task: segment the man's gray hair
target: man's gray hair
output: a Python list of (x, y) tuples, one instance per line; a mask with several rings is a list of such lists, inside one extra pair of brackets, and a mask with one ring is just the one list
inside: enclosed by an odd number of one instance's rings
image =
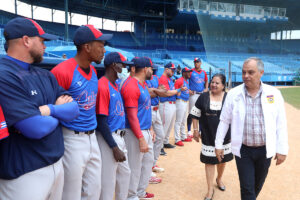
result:
[(257, 64), (257, 67), (259, 71), (263, 71), (264, 69), (264, 65), (263, 61), (259, 58), (255, 57), (251, 57), (247, 59), (244, 61), (244, 64), (246, 64), (252, 60), (255, 60)]

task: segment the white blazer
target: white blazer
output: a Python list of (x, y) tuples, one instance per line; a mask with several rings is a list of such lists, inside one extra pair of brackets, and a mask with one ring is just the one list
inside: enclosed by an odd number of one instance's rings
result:
[[(279, 90), (272, 86), (271, 86), (262, 83), (262, 91), (261, 100), (265, 126), (266, 138), (266, 150), (267, 154), (266, 157), (269, 158), (273, 156), (277, 153), (287, 155), (288, 151), (288, 139), (286, 117), (283, 98)], [(223, 149), (223, 144), (224, 138), (227, 132), (230, 124), (231, 126), (231, 137), (232, 153), (240, 158), (240, 149), (242, 144), (245, 116), (246, 113), (245, 94), (244, 84), (236, 87), (229, 91), (225, 100), (220, 117), (220, 122), (217, 130), (215, 142), (215, 149)]]

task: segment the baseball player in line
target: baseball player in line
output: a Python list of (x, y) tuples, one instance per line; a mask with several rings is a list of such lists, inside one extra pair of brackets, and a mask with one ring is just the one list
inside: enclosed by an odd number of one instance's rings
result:
[[(167, 91), (161, 86), (159, 86), (159, 80), (157, 76), (158, 75), (152, 75), (151, 79), (146, 81), (149, 90), (153, 89), (155, 95), (151, 97), (152, 122), (152, 126), (154, 131), (156, 135), (153, 147), (154, 157), (154, 161), (152, 170), (154, 171), (152, 172), (163, 172), (164, 168), (157, 166), (157, 161), (161, 152), (161, 149), (163, 149), (164, 131), (159, 110), (159, 96), (165, 96), (165, 95)], [(152, 176), (151, 176), (150, 181), (150, 183), (158, 183), (162, 181), (157, 178)], [(158, 66), (154, 64), (152, 66), (153, 70), (153, 74), (158, 70)], [(147, 59), (152, 63), (151, 59), (149, 58), (145, 58)]]
[(154, 194), (144, 192), (148, 186), (153, 164), (153, 147), (154, 133), (151, 129), (151, 102), (150, 95), (146, 86), (145, 80), (150, 79), (152, 75), (152, 70), (151, 66), (147, 66), (147, 60), (144, 58), (134, 58), (133, 60), (135, 68), (135, 75), (125, 81), (122, 87), (121, 92), (124, 101), (124, 105), (126, 113), (126, 128), (125, 141), (128, 152), (128, 160), (131, 171), (130, 184), (128, 194), (128, 200), (150, 199), (154, 197)]
[(75, 57), (67, 60), (58, 65), (51, 71), (55, 76), (59, 84), (71, 94), (74, 100), (78, 102), (80, 113), (78, 118), (70, 122), (62, 122), (65, 148), (65, 153), (63, 159), (65, 174), (63, 197), (64, 200), (95, 199), (99, 199), (101, 190), (101, 155), (95, 132), (97, 126), (96, 113), (96, 102), (98, 87), (98, 80), (96, 70), (91, 64), (91, 62), (100, 63), (104, 56), (105, 50), (104, 45), (105, 41), (111, 38), (112, 34), (103, 34), (91, 25), (85, 25), (79, 27), (75, 32), (73, 41), (77, 49), (77, 53)]
[(113, 52), (106, 55), (104, 60), (105, 70), (105, 74), (98, 82), (97, 109), (96, 109), (98, 125), (97, 128), (97, 138), (101, 152), (102, 162), (101, 193), (100, 200), (112, 200), (115, 194), (115, 200), (127, 200), (130, 177), (130, 170), (127, 158), (127, 151), (124, 139), (125, 131), (125, 116), (122, 98), (116, 81), (118, 77), (118, 73), (121, 73), (123, 68), (134, 63), (125, 60), (127, 59), (120, 53), (116, 52)]
[[(9, 136), (0, 141), (0, 189), (1, 199), (22, 199), (39, 200), (43, 199), (52, 200), (62, 199), (62, 195), (64, 175), (63, 165), (61, 159), (64, 153), (64, 145), (60, 123), (72, 120), (78, 116), (78, 106), (63, 88), (59, 86), (54, 76), (48, 71), (32, 65), (34, 63), (38, 63), (42, 61), (45, 49), (44, 40), (58, 39), (56, 36), (45, 33), (43, 29), (34, 21), (30, 19), (21, 17), (17, 17), (9, 21), (6, 25), (4, 30), (4, 34), (6, 41), (7, 55), (0, 60), (0, 101), (9, 131)], [(7, 136), (5, 129), (5, 123), (1, 116), (1, 136)]]
[(174, 131), (175, 139), (175, 144), (178, 146), (184, 146), (183, 142), (192, 142), (191, 138), (187, 137), (185, 132), (185, 128), (187, 115), (188, 104), (189, 96), (189, 82), (190, 74), (191, 70), (186, 67), (182, 69), (182, 77), (176, 80), (175, 84), (175, 88), (179, 90), (182, 86), (183, 87), (187, 88), (187, 90), (181, 92), (177, 95), (176, 104), (176, 115)]
[(164, 72), (160, 79), (159, 80), (159, 84), (164, 86), (165, 87), (167, 91), (166, 96), (168, 97), (160, 97), (159, 111), (160, 113), (164, 129), (165, 136), (164, 141), (164, 148), (174, 148), (175, 146), (170, 144), (169, 141), (170, 132), (174, 126), (175, 115), (176, 113), (176, 108), (175, 104), (176, 100), (176, 95), (180, 93), (181, 91), (185, 91), (187, 89), (186, 87), (182, 87), (176, 90), (174, 86), (174, 84), (171, 78), (173, 75), (176, 68), (173, 63), (169, 62), (164, 67)]
[[(200, 58), (195, 58), (194, 61), (195, 68), (192, 69), (191, 75), (189, 81), (189, 86), (191, 91), (189, 99), (189, 113), (190, 113), (196, 102), (198, 98), (203, 92), (207, 92), (208, 90), (208, 80), (206, 72), (202, 69), (201, 70), (201, 66), (202, 62)], [(189, 136), (193, 137), (192, 136), (191, 130), (192, 118), (189, 114), (187, 120), (188, 131)]]

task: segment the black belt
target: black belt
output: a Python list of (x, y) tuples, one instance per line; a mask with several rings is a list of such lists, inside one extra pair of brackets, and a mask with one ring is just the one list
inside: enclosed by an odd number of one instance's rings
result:
[(74, 131), (75, 134), (78, 134), (83, 133), (89, 135), (94, 133), (95, 131), (96, 130), (92, 130), (88, 131), (79, 131), (81, 132), (77, 131)]
[(113, 132), (121, 136), (122, 137), (124, 137), (126, 132), (125, 130), (119, 130), (119, 129)]

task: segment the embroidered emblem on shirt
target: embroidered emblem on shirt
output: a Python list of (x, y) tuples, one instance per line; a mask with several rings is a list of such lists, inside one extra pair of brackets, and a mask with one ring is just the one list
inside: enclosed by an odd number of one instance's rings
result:
[(32, 95), (37, 95), (37, 91), (35, 90), (31, 90), (31, 95), (34, 96)]
[(79, 81), (76, 83), (80, 86), (83, 84), (81, 83), (83, 82)]
[(274, 103), (274, 96), (272, 95), (268, 95), (267, 98), (268, 103), (271, 103), (269, 104)]

